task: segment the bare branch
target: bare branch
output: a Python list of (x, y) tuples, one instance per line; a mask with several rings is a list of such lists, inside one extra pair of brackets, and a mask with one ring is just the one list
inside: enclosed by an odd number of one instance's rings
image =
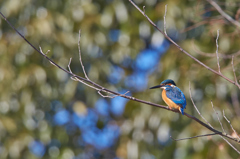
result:
[(131, 0), (129, 0), (130, 3), (143, 15), (144, 15), (151, 25), (157, 29), (158, 31), (164, 35), (166, 39), (167, 39), (173, 44), (182, 52), (191, 58), (202, 66), (209, 70), (210, 71), (218, 75), (231, 83), (235, 85), (235, 82), (227, 77), (223, 75), (217, 71), (214, 70), (197, 59), (190, 54), (186, 51), (174, 41), (159, 28), (157, 26), (139, 7)]
[(230, 119), (229, 121), (225, 115), (224, 110), (223, 111), (223, 115), (224, 117), (231, 127), (235, 134), (238, 138), (239, 140), (240, 138), (233, 127), (230, 121)]
[(104, 98), (113, 98), (117, 97), (117, 95), (111, 96), (106, 96), (101, 93), (102, 90), (98, 90), (98, 94)]
[(221, 73), (219, 61), (218, 49), (219, 47), (218, 43), (219, 33), (219, 28), (217, 31), (216, 45), (216, 49), (217, 61), (218, 67), (218, 71), (221, 75)]
[[(46, 55), (51, 51), (49, 50), (44, 54)], [(41, 47), (39, 46), (41, 52), (43, 53)]]
[(219, 116), (215, 109), (214, 108), (213, 102), (211, 100), (211, 104), (213, 109), (217, 116), (219, 122), (224, 133), (226, 133), (223, 127), (222, 123), (219, 118)]
[(171, 139), (175, 141), (186, 140), (195, 138), (208, 136), (219, 135), (218, 133), (213, 133), (211, 134), (199, 135), (191, 137), (178, 139), (175, 139), (170, 136)]
[(145, 15), (145, 6), (143, 6), (143, 9)]
[(68, 64), (68, 68), (71, 73), (72, 73), (70, 65), (71, 63), (72, 57), (71, 57)]
[(238, 27), (240, 27), (240, 23), (232, 18), (221, 9), (221, 8), (215, 1), (211, 0), (207, 0), (220, 14), (230, 22)]
[(165, 35), (167, 35), (166, 28), (166, 17), (167, 9), (167, 5), (166, 3), (165, 8), (164, 21), (164, 31)]
[[(46, 56), (47, 54), (50, 50), (49, 50), (45, 53), (43, 52), (41, 46), (39, 46), (40, 52), (43, 56), (48, 57)], [(55, 65), (57, 64), (52, 61), (49, 61), (50, 63), (51, 64), (57, 67), (59, 66)]]

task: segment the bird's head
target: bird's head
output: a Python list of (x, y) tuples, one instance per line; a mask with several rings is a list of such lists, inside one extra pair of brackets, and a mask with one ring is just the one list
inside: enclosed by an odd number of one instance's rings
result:
[(176, 86), (175, 82), (173, 80), (169, 79), (162, 81), (161, 84), (150, 88), (151, 89), (160, 88), (165, 89), (170, 88)]

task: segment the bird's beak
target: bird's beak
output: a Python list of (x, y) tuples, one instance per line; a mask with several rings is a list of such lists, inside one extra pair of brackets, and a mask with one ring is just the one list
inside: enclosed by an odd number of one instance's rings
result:
[(160, 88), (164, 86), (165, 85), (160, 85), (162, 84), (149, 88), (151, 89)]

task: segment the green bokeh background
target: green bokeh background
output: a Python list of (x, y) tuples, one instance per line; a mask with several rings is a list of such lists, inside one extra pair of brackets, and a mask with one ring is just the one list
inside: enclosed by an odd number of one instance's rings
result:
[[(84, 77), (78, 58), (78, 32), (81, 28), (81, 44), (82, 58), (88, 75), (91, 80), (109, 89), (116, 91), (124, 87), (124, 81), (114, 85), (108, 82), (107, 77), (110, 73), (111, 65), (121, 65), (126, 56), (134, 60), (140, 51), (146, 48), (155, 34), (163, 41), (163, 36), (159, 34), (135, 8), (128, 1), (114, 0), (70, 0), (66, 1), (62, 0), (39, 1), (35, 0), (2, 0), (0, 4), (0, 10), (17, 29), (36, 47), (41, 46), (44, 52), (50, 50), (47, 56), (65, 69), (72, 56), (72, 72)], [(4, 20), (0, 18), (0, 142), (1, 146), (0, 153), (0, 158), (24, 158), (29, 159), (37, 157), (30, 152), (28, 146), (31, 141), (38, 139), (46, 145), (53, 138), (58, 139), (62, 144), (54, 154), (48, 147), (43, 158), (56, 158), (69, 159), (91, 148), (91, 146), (87, 146), (83, 149), (78, 147), (73, 141), (78, 134), (68, 135), (62, 126), (52, 126), (46, 119), (45, 112), (50, 110), (52, 100), (61, 101), (66, 108), (77, 105), (78, 111), (83, 112), (89, 107), (93, 107), (96, 101), (101, 97), (96, 91), (73, 80), (65, 73), (51, 64), (28, 45)], [(187, 117), (171, 112), (135, 102), (129, 101), (122, 116), (113, 116), (122, 133), (119, 138), (111, 149), (118, 158), (182, 158), (186, 159), (217, 158), (221, 159), (232, 158), (239, 158), (239, 154), (235, 151), (223, 140), (218, 136), (198, 138), (184, 141), (173, 142), (169, 137), (181, 138), (210, 133), (207, 129)], [(217, 30), (220, 29), (219, 46), (219, 53), (229, 55), (238, 51), (240, 42), (239, 29), (227, 21), (206, 1), (174, 0), (159, 1), (155, 0), (136, 0), (136, 4), (141, 8), (145, 5), (145, 12), (162, 30), (165, 4), (169, 4), (166, 18), (168, 34), (173, 37), (180, 46), (192, 55), (213, 69), (217, 70), (217, 57), (209, 57), (199, 54), (200, 51), (214, 55), (216, 50), (216, 38)], [(229, 134), (234, 135), (229, 125), (223, 117), (222, 112), (223, 110), (237, 132), (240, 132), (240, 121), (239, 88), (204, 68), (178, 50), (175, 46), (171, 45), (167, 52), (163, 55), (155, 72), (149, 75), (148, 87), (159, 84), (163, 80), (169, 78), (173, 79), (185, 94), (188, 103), (186, 112), (200, 118), (192, 104), (189, 95), (189, 81), (191, 85), (193, 98), (202, 115), (217, 129), (222, 131), (216, 115), (211, 106), (212, 101), (225, 130)], [(165, 105), (161, 98), (161, 91), (151, 91), (147, 89), (144, 91), (131, 93), (135, 97), (144, 100)], [(240, 6), (236, 0), (227, 0), (217, 2), (234, 19)], [(231, 58), (220, 58), (221, 72), (230, 79), (234, 79), (231, 63)], [(111, 29), (120, 30), (121, 34), (118, 42), (109, 41), (108, 34)], [(239, 56), (234, 56), (234, 62), (237, 78), (239, 79), (240, 71)], [(112, 158), (107, 156), (111, 153), (108, 149), (101, 151), (101, 158)], [(131, 74), (133, 70), (129, 67), (124, 69), (126, 75)], [(103, 56), (96, 58), (100, 47)], [(236, 148), (240, 149), (239, 144), (233, 143)], [(145, 34), (145, 39), (139, 36)]]

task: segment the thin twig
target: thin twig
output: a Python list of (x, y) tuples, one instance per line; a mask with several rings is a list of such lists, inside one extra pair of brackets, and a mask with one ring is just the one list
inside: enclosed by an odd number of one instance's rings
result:
[(117, 97), (117, 95), (111, 96), (107, 96), (102, 94), (100, 89), (99, 91), (98, 89), (98, 94), (104, 98), (113, 98)]
[(219, 35), (219, 28), (217, 31), (216, 45), (216, 51), (217, 59), (218, 71), (221, 75), (221, 73), (219, 61), (218, 49), (219, 47), (218, 43)]
[[(45, 54), (47, 55), (50, 51), (49, 49)], [(42, 52), (40, 45), (39, 47)]]
[(219, 122), (224, 133), (226, 133), (223, 127), (222, 122), (221, 122), (218, 114), (215, 109), (212, 101), (211, 100), (211, 104), (213, 109), (217, 116)]
[(235, 134), (238, 138), (239, 140), (240, 138), (233, 127), (230, 121), (230, 119), (229, 121), (225, 115), (224, 110), (223, 111), (223, 115), (224, 117), (231, 127)]
[(81, 51), (80, 44), (81, 34), (81, 30), (79, 30), (79, 37), (78, 44), (79, 56), (79, 60), (83, 71), (86, 78), (86, 79), (90, 80), (87, 75), (85, 71), (85, 70), (84, 66), (82, 62)]
[(167, 35), (166, 28), (166, 19), (167, 9), (167, 5), (166, 3), (165, 8), (164, 21), (164, 31), (165, 35)]
[[(43, 52), (41, 46), (39, 46), (40, 52), (40, 53), (45, 56), (48, 57), (46, 56), (47, 54), (50, 50), (49, 50), (45, 53)], [(57, 67), (56, 63), (55, 63), (51, 61), (50, 60), (50, 64), (51, 64), (56, 67)]]
[(177, 141), (184, 140), (191, 139), (195, 138), (208, 136), (219, 135), (218, 133), (213, 133), (211, 134), (199, 135), (191, 137), (178, 139), (174, 139), (171, 135), (170, 137), (172, 140)]

